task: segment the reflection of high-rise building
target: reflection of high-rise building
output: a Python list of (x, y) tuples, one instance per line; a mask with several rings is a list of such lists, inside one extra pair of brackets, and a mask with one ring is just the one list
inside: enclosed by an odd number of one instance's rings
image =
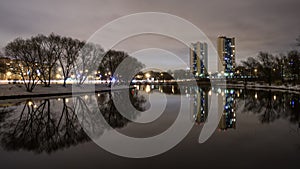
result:
[(219, 71), (224, 71), (224, 75), (227, 76), (233, 76), (235, 69), (236, 64), (235, 61), (235, 38), (230, 38), (223, 36), (219, 37), (218, 38), (218, 53), (220, 61), (219, 64)]
[(235, 97), (235, 92), (232, 88), (231, 90), (225, 89), (225, 96), (223, 96), (225, 100), (222, 100), (225, 102), (223, 111), (221, 119), (219, 123), (219, 129), (223, 130), (227, 130), (229, 128), (236, 128), (236, 116), (235, 111), (236, 106)]
[(205, 76), (206, 73), (207, 75), (208, 61), (208, 50), (207, 43), (195, 42), (197, 43), (192, 43), (190, 47), (190, 70), (195, 76), (200, 77)]
[(208, 114), (208, 91), (206, 91), (200, 88), (196, 88), (195, 92), (192, 96), (194, 97), (193, 102), (191, 102), (191, 109), (193, 113), (193, 120), (194, 120), (196, 124), (200, 124), (205, 122), (207, 118)]

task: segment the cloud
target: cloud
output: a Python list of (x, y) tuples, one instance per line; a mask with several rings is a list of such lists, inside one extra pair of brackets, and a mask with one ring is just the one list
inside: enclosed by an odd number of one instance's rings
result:
[(215, 43), (218, 35), (236, 36), (237, 42), (237, 59), (240, 60), (248, 56), (255, 55), (258, 51), (263, 50), (274, 52), (282, 52), (291, 48), (297, 36), (300, 35), (300, 12), (299, 8), (300, 4), (300, 0), (208, 0), (188, 0), (184, 1), (178, 0), (116, 0), (112, 1), (108, 0), (92, 0), (88, 1), (72, 0), (58, 1), (60, 0), (28, 0), (24, 1), (10, 0), (2, 0), (0, 3), (0, 46), (5, 46), (8, 41), (20, 36), (27, 37), (41, 33), (48, 34), (52, 32), (85, 40), (102, 26), (118, 17), (138, 12), (146, 12), (153, 11), (170, 13), (188, 20), (197, 26)]

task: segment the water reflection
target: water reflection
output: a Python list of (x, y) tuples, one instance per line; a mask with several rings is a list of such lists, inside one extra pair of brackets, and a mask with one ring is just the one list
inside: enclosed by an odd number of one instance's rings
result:
[(225, 89), (224, 92), (224, 103), (220, 105), (224, 105), (224, 109), (222, 115), (219, 125), (219, 129), (225, 131), (223, 130), (231, 129), (235, 129), (236, 127), (236, 107), (235, 92), (233, 89), (227, 90), (229, 89)]
[(250, 112), (259, 115), (259, 121), (262, 123), (270, 123), (275, 121), (279, 119), (286, 119), (294, 124), (298, 124), (299, 129), (300, 127), (300, 120), (299, 107), (300, 99), (298, 94), (287, 93), (283, 92), (261, 91), (257, 92), (252, 90), (240, 90), (239, 93), (240, 93), (237, 99), (239, 103), (245, 105), (242, 107), (243, 111), (241, 112)]
[(300, 116), (299, 112), (300, 94), (267, 90), (258, 91), (254, 90), (238, 89), (211, 88), (207, 87), (197, 87), (185, 86), (180, 88), (175, 85), (167, 85), (163, 86), (157, 85), (145, 85), (143, 86), (137, 86), (138, 89), (149, 93), (158, 91), (162, 93), (175, 95), (178, 94), (183, 94), (190, 98), (191, 98), (191, 110), (193, 114), (192, 118), (197, 125), (205, 123), (207, 119), (210, 101), (210, 96), (213, 93), (221, 96), (218, 101), (222, 103), (217, 105), (222, 106), (219, 110), (223, 110), (221, 118), (218, 128), (223, 131), (229, 129), (236, 129), (237, 117), (236, 112), (251, 113), (258, 115), (258, 120), (262, 123), (271, 123), (278, 119), (285, 119), (293, 124), (297, 124), (300, 129)]
[[(21, 150), (32, 151), (38, 153), (45, 152), (49, 153), (86, 142), (91, 140), (81, 126), (84, 124), (92, 128), (100, 137), (108, 127), (104, 125), (103, 121), (99, 121), (96, 112), (88, 106), (92, 98), (96, 98), (98, 105), (93, 109), (99, 109), (107, 123), (113, 128), (123, 128), (131, 122), (117, 111), (112, 98), (116, 99), (123, 100), (121, 92), (129, 92), (126, 90), (117, 92), (99, 93), (92, 95), (85, 95), (72, 98), (67, 97), (38, 100), (26, 100), (26, 101), (12, 104), (6, 103), (0, 105), (0, 134), (1, 146), (7, 150)], [(137, 110), (143, 111), (147, 108), (146, 104), (147, 100), (145, 96), (150, 93), (155, 92), (163, 93), (169, 95), (183, 95), (190, 99), (190, 107), (191, 113), (189, 115), (196, 125), (203, 125), (207, 120), (210, 106), (216, 106), (210, 103), (210, 95), (217, 94), (220, 102), (221, 118), (218, 127), (220, 131), (224, 131), (238, 128), (237, 124), (238, 116), (237, 112), (255, 114), (259, 123), (272, 123), (279, 119), (284, 119), (297, 127), (295, 128), (300, 128), (300, 117), (299, 113), (300, 95), (291, 93), (267, 91), (260, 91), (240, 89), (228, 89), (204, 87), (197, 87), (185, 86), (181, 87), (174, 85), (142, 85), (136, 86), (136, 90), (129, 90), (130, 94), (130, 101)], [(127, 112), (131, 119), (135, 119), (139, 114), (137, 112)], [(83, 118), (87, 114), (94, 117)], [(80, 110), (75, 114), (75, 109)]]
[[(62, 98), (38, 100), (29, 100), (20, 103), (10, 104), (9, 107), (5, 104), (1, 105), (0, 112), (0, 124), (1, 130), (0, 132), (1, 146), (7, 150), (19, 150), (21, 149), (38, 153), (45, 152), (50, 153), (57, 150), (62, 149), (91, 140), (81, 126), (82, 125), (88, 125), (100, 136), (105, 129), (102, 121), (96, 121), (100, 118), (86, 118), (82, 117), (88, 111), (89, 116), (94, 115), (91, 109), (88, 108), (88, 105), (91, 100), (92, 96), (86, 95), (72, 98)], [(123, 117), (116, 109), (112, 101), (112, 93), (100, 93), (95, 95), (99, 105), (100, 111), (109, 125), (114, 128), (124, 127), (130, 121)], [(144, 103), (145, 99), (137, 94), (133, 91), (130, 99), (133, 105), (139, 110), (143, 110), (142, 105)], [(120, 91), (113, 93), (117, 96), (121, 96)], [(76, 109), (81, 111), (75, 113)], [(130, 112), (131, 114), (135, 114), (134, 112)], [(77, 118), (79, 116), (82, 118)]]
[(1, 144), (8, 150), (16, 150), (23, 149), (31, 151), (40, 152), (45, 151), (50, 153), (51, 152), (61, 148), (70, 146), (88, 140), (88, 138), (76, 120), (76, 116), (72, 108), (67, 105), (65, 99), (63, 99), (63, 108), (59, 110), (52, 107), (54, 100), (44, 99), (46, 100), (38, 101), (28, 100), (23, 104), (19, 106), (13, 111), (9, 112), (12, 118), (7, 119), (4, 123), (1, 123)]

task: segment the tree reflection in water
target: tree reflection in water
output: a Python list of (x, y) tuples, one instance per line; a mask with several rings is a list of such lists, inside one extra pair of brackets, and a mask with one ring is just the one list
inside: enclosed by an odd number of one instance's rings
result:
[[(90, 139), (86, 133), (88, 131), (93, 131), (92, 135), (100, 138), (104, 131), (110, 128), (121, 128), (127, 125), (130, 121), (119, 113), (112, 99), (125, 100), (123, 92), (129, 92), (126, 90), (110, 93), (99, 93), (95, 96), (97, 103), (94, 107), (91, 107), (91, 96), (80, 96), (72, 98), (33, 100), (29, 100), (20, 104), (0, 106), (0, 138), (2, 147), (7, 150), (24, 150), (39, 153), (45, 152), (49, 153), (72, 146), (89, 141)], [(219, 124), (219, 128), (224, 129), (235, 128), (235, 123), (227, 123), (237, 121), (239, 115), (235, 116), (236, 111), (244, 113), (250, 112), (258, 115), (258, 120), (262, 123), (271, 123), (279, 119), (286, 119), (292, 124), (296, 124), (300, 129), (300, 116), (299, 111), (300, 105), (300, 98), (298, 94), (285, 93), (281, 92), (248, 90), (240, 89), (231, 90), (229, 89), (208, 89), (192, 88), (187, 86), (179, 90), (178, 86), (155, 86), (150, 88), (139, 86), (139, 90), (146, 90), (142, 93), (157, 92), (165, 92), (172, 95), (184, 94), (187, 97), (193, 98), (191, 103), (193, 120), (198, 124), (205, 123), (209, 107), (209, 95), (216, 92), (225, 93), (226, 98), (225, 109), (229, 104), (231, 112), (226, 114), (231, 115), (223, 119), (223, 125)], [(141, 111), (145, 110), (146, 99), (135, 90), (130, 90), (129, 98), (132, 104), (137, 110), (132, 112), (125, 112), (130, 119), (136, 119), (139, 115), (138, 110)], [(100, 120), (105, 120), (110, 126)], [(82, 125), (89, 130), (83, 130)], [(97, 113), (99, 109), (101, 114)], [(296, 132), (300, 131), (297, 128)], [(98, 118), (101, 116), (105, 118)]]
[[(126, 118), (119, 112), (113, 102), (112, 96), (113, 98), (117, 100), (123, 100), (127, 98), (124, 98), (125, 94), (121, 92), (125, 92), (126, 91), (120, 91), (120, 92), (108, 93), (106, 93), (102, 95), (99, 96), (97, 100), (100, 111), (108, 124), (113, 128), (121, 128), (125, 126), (130, 120)], [(142, 96), (137, 94), (135, 90), (131, 90), (131, 95), (130, 93), (129, 98), (132, 104), (135, 108), (136, 110), (132, 112), (122, 112), (127, 114), (127, 116), (125, 117), (130, 117), (130, 119), (136, 119), (139, 114), (138, 113), (139, 111), (143, 111), (145, 110), (145, 106), (144, 104), (146, 101), (145, 97)], [(117, 101), (115, 102), (119, 102), (121, 101)]]
[[(39, 101), (29, 100), (19, 106), (19, 109), (1, 109), (0, 116), (2, 120), (0, 124), (1, 129), (0, 134), (1, 144), (4, 149), (9, 150), (21, 150), (32, 151), (38, 153), (46, 152), (49, 153), (75, 145), (89, 141), (90, 139), (82, 127), (81, 124), (87, 125), (92, 128), (94, 132), (101, 136), (104, 131), (104, 127), (97, 118), (89, 118), (98, 116), (100, 114), (95, 114), (96, 111), (88, 107), (88, 101), (85, 96), (83, 97), (79, 96), (72, 99), (73, 98), (51, 99), (47, 99)], [(111, 97), (112, 93), (102, 93), (96, 95), (99, 106), (99, 108), (105, 119), (113, 128), (125, 126), (130, 121), (125, 118), (116, 110)], [(142, 105), (145, 99), (139, 95), (135, 94), (130, 97), (131, 100), (134, 106), (141, 110), (143, 110)], [(75, 113), (75, 109), (81, 110)], [(86, 115), (90, 116), (87, 118), (83, 117)], [(133, 111), (127, 113), (132, 113), (136, 116)], [(114, 93), (117, 97), (118, 93)]]
[(22, 110), (18, 118), (12, 119), (1, 125), (2, 130), (1, 134), (1, 143), (4, 148), (8, 150), (17, 150), (22, 149), (39, 153), (44, 152), (50, 153), (59, 149), (65, 148), (86, 141), (90, 139), (87, 136), (76, 119), (76, 115), (71, 107), (66, 104), (66, 100), (64, 97), (63, 102), (63, 108), (60, 112), (56, 109), (52, 109), (51, 105), (56, 103), (52, 100), (47, 99), (40, 101), (35, 101), (29, 100), (23, 105)]
[[(286, 92), (257, 90), (238, 89), (228, 88), (227, 89), (221, 88), (208, 88), (201, 86), (180, 86), (183, 88), (179, 90), (178, 85), (136, 85), (137, 88), (148, 93), (154, 92), (158, 92), (175, 95), (185, 95), (191, 99), (191, 105), (193, 117), (192, 118), (195, 122), (195, 124), (202, 124), (206, 121), (208, 109), (207, 105), (210, 104), (209, 100), (208, 93), (222, 94), (225, 100), (224, 105), (224, 109), (222, 113), (227, 115), (221, 118), (219, 126), (219, 129), (223, 130), (229, 128), (235, 128), (235, 122), (239, 117), (235, 117), (236, 111), (244, 113), (246, 112), (250, 112), (259, 116), (258, 120), (262, 123), (270, 123), (276, 120), (281, 119), (286, 119), (293, 124), (297, 124), (300, 129), (300, 95)], [(225, 108), (229, 105), (228, 110)], [(178, 91), (184, 91), (181, 93)], [(228, 112), (229, 109), (232, 112)]]
[(286, 119), (290, 122), (294, 124), (298, 124), (298, 127), (300, 127), (299, 103), (300, 98), (299, 95), (295, 94), (280, 92), (264, 91), (246, 90), (242, 90), (243, 94), (242, 97), (238, 98), (238, 102), (243, 102), (245, 103), (244, 107), (240, 107), (243, 109), (241, 112), (251, 112), (259, 115), (259, 119), (261, 123), (269, 123), (273, 122), (278, 119)]

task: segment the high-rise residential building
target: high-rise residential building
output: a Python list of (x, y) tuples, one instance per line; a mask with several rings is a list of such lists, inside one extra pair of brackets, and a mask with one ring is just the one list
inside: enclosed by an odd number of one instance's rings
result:
[(208, 64), (208, 50), (207, 43), (195, 42), (197, 43), (192, 43), (190, 47), (190, 71), (197, 77), (203, 77), (207, 74)]
[(220, 36), (219, 38), (218, 36), (218, 53), (220, 61), (221, 62), (218, 62), (219, 67), (219, 71), (224, 71), (224, 75), (227, 76), (233, 76), (235, 71), (236, 62), (235, 61), (235, 38), (229, 38), (224, 36)]

